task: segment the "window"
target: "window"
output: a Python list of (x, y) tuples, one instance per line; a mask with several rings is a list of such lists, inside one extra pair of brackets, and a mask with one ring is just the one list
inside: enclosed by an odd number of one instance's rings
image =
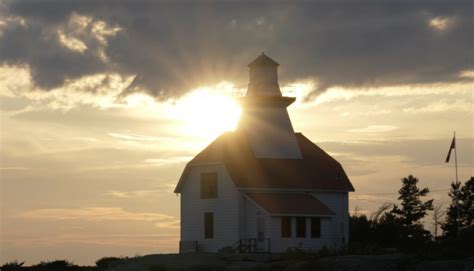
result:
[(311, 220), (311, 238), (320, 238), (321, 236), (321, 219), (318, 217), (312, 217)]
[(212, 212), (208, 212), (204, 213), (204, 225), (205, 239), (212, 239), (213, 237), (214, 221)]
[(291, 238), (291, 217), (281, 217), (281, 237), (284, 238)]
[(217, 198), (217, 173), (213, 172), (209, 172), (211, 173), (201, 173), (201, 199)]
[(306, 218), (304, 217), (296, 217), (296, 237), (299, 238), (305, 238), (306, 236)]

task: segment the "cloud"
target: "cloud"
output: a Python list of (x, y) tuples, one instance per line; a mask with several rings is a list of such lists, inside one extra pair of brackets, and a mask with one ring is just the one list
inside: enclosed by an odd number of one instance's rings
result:
[(53, 88), (47, 92), (43, 91), (34, 85), (31, 73), (31, 69), (23, 67), (17, 67), (4, 65), (0, 67), (0, 97), (5, 97), (19, 100), (24, 99), (28, 100), (27, 107), (25, 103), (24, 111), (52, 109), (55, 110), (69, 110), (78, 105), (91, 105), (100, 108), (104, 108), (124, 106), (127, 103), (119, 98), (120, 93), (131, 84), (133, 77), (124, 77), (116, 73), (99, 73), (65, 80), (62, 86)]
[(103, 207), (92, 207), (88, 208), (61, 208), (39, 209), (32, 210), (21, 213), (20, 217), (28, 219), (60, 220), (70, 220), (93, 221), (145, 221), (160, 221), (172, 219), (173, 217), (168, 215), (157, 213), (137, 213), (126, 211), (121, 208)]
[(161, 194), (166, 193), (171, 193), (175, 187), (175, 183), (171, 184), (162, 185), (160, 189), (141, 190), (125, 191), (112, 190), (105, 193), (106, 196), (110, 196), (118, 198), (142, 198), (151, 196), (156, 197)]
[(106, 247), (109, 251), (111, 246), (115, 247), (119, 246), (128, 248), (133, 246), (133, 249), (141, 249), (151, 247), (156, 250), (157, 244), (161, 246), (160, 250), (165, 249), (169, 249), (169, 247), (173, 246), (178, 242), (179, 234), (175, 233), (145, 234), (112, 234), (105, 232), (101, 234), (71, 233), (52, 234), (34, 237), (15, 236), (15, 239), (5, 238), (4, 243), (12, 247), (29, 248), (37, 249), (39, 247), (48, 247), (74, 244), (74, 247), (82, 245), (89, 245), (93, 247)]
[(472, 102), (467, 101), (459, 99), (453, 102), (449, 102), (444, 100), (438, 101), (428, 105), (424, 106), (415, 107), (411, 107), (403, 109), (403, 112), (408, 113), (416, 114), (421, 113), (440, 113), (450, 111), (468, 112), (472, 112), (473, 108)]
[(109, 136), (116, 138), (128, 140), (137, 141), (157, 141), (168, 140), (172, 140), (171, 138), (167, 138), (147, 136), (134, 134), (126, 134), (112, 133), (108, 133)]
[(446, 30), (454, 24), (455, 19), (450, 17), (446, 17), (438, 16), (439, 17), (435, 17), (429, 20), (429, 26), (438, 31), (444, 31)]
[(396, 126), (384, 125), (370, 125), (364, 128), (353, 129), (349, 130), (350, 132), (359, 133), (380, 133), (393, 131), (398, 129), (400, 128)]
[[(360, 165), (362, 168), (367, 165), (373, 168), (374, 160), (380, 159), (376, 157), (396, 158), (396, 161), (409, 165), (428, 166), (435, 166), (440, 167), (445, 165), (444, 160), (446, 156), (451, 138), (450, 137), (438, 139), (418, 139), (396, 140), (369, 140), (354, 142), (323, 142), (319, 144), (324, 149), (332, 153), (347, 153), (341, 157), (341, 160), (348, 159), (349, 164), (354, 163), (353, 157), (362, 157), (366, 159)], [(474, 150), (474, 139), (470, 138), (463, 138), (458, 135), (457, 141), (458, 151), (458, 162), (460, 167), (473, 167), (474, 160), (472, 154)], [(356, 162), (356, 167), (360, 166)]]
[(87, 46), (80, 40), (76, 38), (70, 36), (66, 36), (63, 31), (58, 30), (60, 31), (58, 31), (59, 40), (63, 45), (70, 49), (74, 51), (79, 51), (77, 52), (83, 53), (87, 48)]
[(474, 78), (474, 70), (463, 70), (465, 71), (461, 71), (459, 74), (460, 77), (473, 78)]
[(146, 158), (145, 163), (155, 164), (153, 165), (162, 166), (166, 165), (182, 163), (190, 161), (193, 157), (191, 156), (173, 156), (175, 157), (159, 158), (153, 158), (147, 159)]
[(154, 225), (158, 228), (175, 229), (180, 227), (180, 220), (175, 220), (173, 221), (163, 222), (159, 222)]
[(335, 86), (350, 87), (449, 82), (472, 80), (472, 77), (458, 77), (459, 72), (473, 69), (474, 55), (468, 33), (473, 31), (469, 1), (448, 2), (420, 2), (414, 3), (383, 1), (375, 5), (368, 2), (274, 2), (242, 3), (238, 2), (180, 3), (148, 1), (131, 2), (118, 0), (112, 4), (101, 1), (45, 1), (36, 2), (19, 0), (5, 2), (0, 11), (5, 16), (0, 25), (0, 64), (28, 66), (35, 86), (44, 90), (60, 89), (67, 81), (100, 74), (116, 74), (134, 79), (122, 94), (145, 92), (159, 99), (175, 98), (200, 85), (209, 85), (225, 80), (244, 85), (247, 81), (246, 64), (264, 50), (281, 64), (281, 79), (283, 84), (306, 78), (314, 78), (318, 82), (308, 96)]
[(450, 83), (428, 84), (406, 85), (377, 87), (370, 87), (348, 88), (334, 87), (330, 88), (324, 93), (318, 96), (313, 103), (320, 104), (341, 101), (347, 101), (362, 97), (388, 97), (392, 98), (401, 97), (424, 97), (426, 100), (426, 95), (458, 96), (462, 94), (471, 95), (474, 84), (470, 82), (460, 82), (458, 83)]

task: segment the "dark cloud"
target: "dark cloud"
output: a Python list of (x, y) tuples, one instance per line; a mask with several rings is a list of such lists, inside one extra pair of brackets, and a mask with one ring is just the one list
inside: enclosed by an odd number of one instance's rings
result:
[[(0, 63), (30, 66), (35, 84), (46, 90), (59, 86), (67, 80), (102, 72), (114, 72), (126, 75), (137, 75), (128, 91), (145, 91), (161, 99), (178, 96), (191, 87), (228, 80), (244, 85), (247, 81), (246, 64), (263, 51), (281, 63), (280, 75), (283, 83), (309, 77), (319, 80), (318, 91), (334, 85), (346, 86), (385, 85), (459, 81), (458, 73), (463, 70), (474, 69), (473, 38), (472, 1), (362, 1), (277, 3), (263, 2), (211, 2), (197, 3), (149, 1), (49, 1), (10, 1), (1, 8), (4, 16), (25, 18), (26, 26), (14, 21), (7, 23), (0, 38)], [(93, 19), (92, 23), (102, 21), (111, 27), (121, 27), (121, 31), (107, 37), (107, 45), (102, 44), (92, 36), (90, 27), (82, 34), (67, 26), (73, 14), (85, 15)], [(88, 48), (82, 53), (63, 47), (57, 37), (57, 29), (64, 29), (65, 33), (82, 41)], [(437, 30), (428, 24), (435, 17), (447, 18), (447, 27), (443, 30)], [(101, 59), (101, 51), (107, 56), (107, 60)]]

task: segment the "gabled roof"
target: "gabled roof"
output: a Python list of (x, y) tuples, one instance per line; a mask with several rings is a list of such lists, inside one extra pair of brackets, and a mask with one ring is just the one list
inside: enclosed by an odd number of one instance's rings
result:
[(220, 136), (188, 163), (175, 190), (176, 194), (180, 192), (183, 180), (189, 167), (196, 165), (210, 163), (221, 163), (226, 167), (236, 187), (242, 189), (279, 189), (339, 191), (354, 191), (353, 187), (342, 167), (338, 162), (316, 145), (300, 133), (295, 134), (303, 159), (297, 159), (256, 158), (244, 134), (240, 132), (226, 132)]
[(325, 216), (336, 215), (332, 210), (317, 199), (308, 194), (302, 193), (250, 193), (248, 192), (244, 194), (265, 210), (271, 215), (304, 215)]
[(250, 63), (249, 62), (248, 67), (261, 66), (279, 66), (279, 63), (278, 63), (266, 55), (262, 52), (262, 54), (255, 59)]

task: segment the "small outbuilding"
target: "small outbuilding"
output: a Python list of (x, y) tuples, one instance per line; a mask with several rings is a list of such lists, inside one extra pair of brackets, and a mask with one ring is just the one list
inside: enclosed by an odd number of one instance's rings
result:
[(230, 247), (241, 252), (283, 252), (290, 248), (298, 248), (312, 251), (316, 251), (324, 247), (335, 249), (343, 247), (347, 244), (349, 235), (348, 193), (355, 190), (340, 163), (300, 133), (295, 133), (286, 108), (294, 102), (296, 98), (283, 96), (278, 83), (278, 63), (263, 53), (249, 64), (249, 83), (246, 96), (241, 98), (242, 114), (236, 131), (222, 134), (187, 164), (175, 189), (175, 193), (179, 193), (181, 202), (181, 223), (180, 252), (216, 252), (223, 248)]

